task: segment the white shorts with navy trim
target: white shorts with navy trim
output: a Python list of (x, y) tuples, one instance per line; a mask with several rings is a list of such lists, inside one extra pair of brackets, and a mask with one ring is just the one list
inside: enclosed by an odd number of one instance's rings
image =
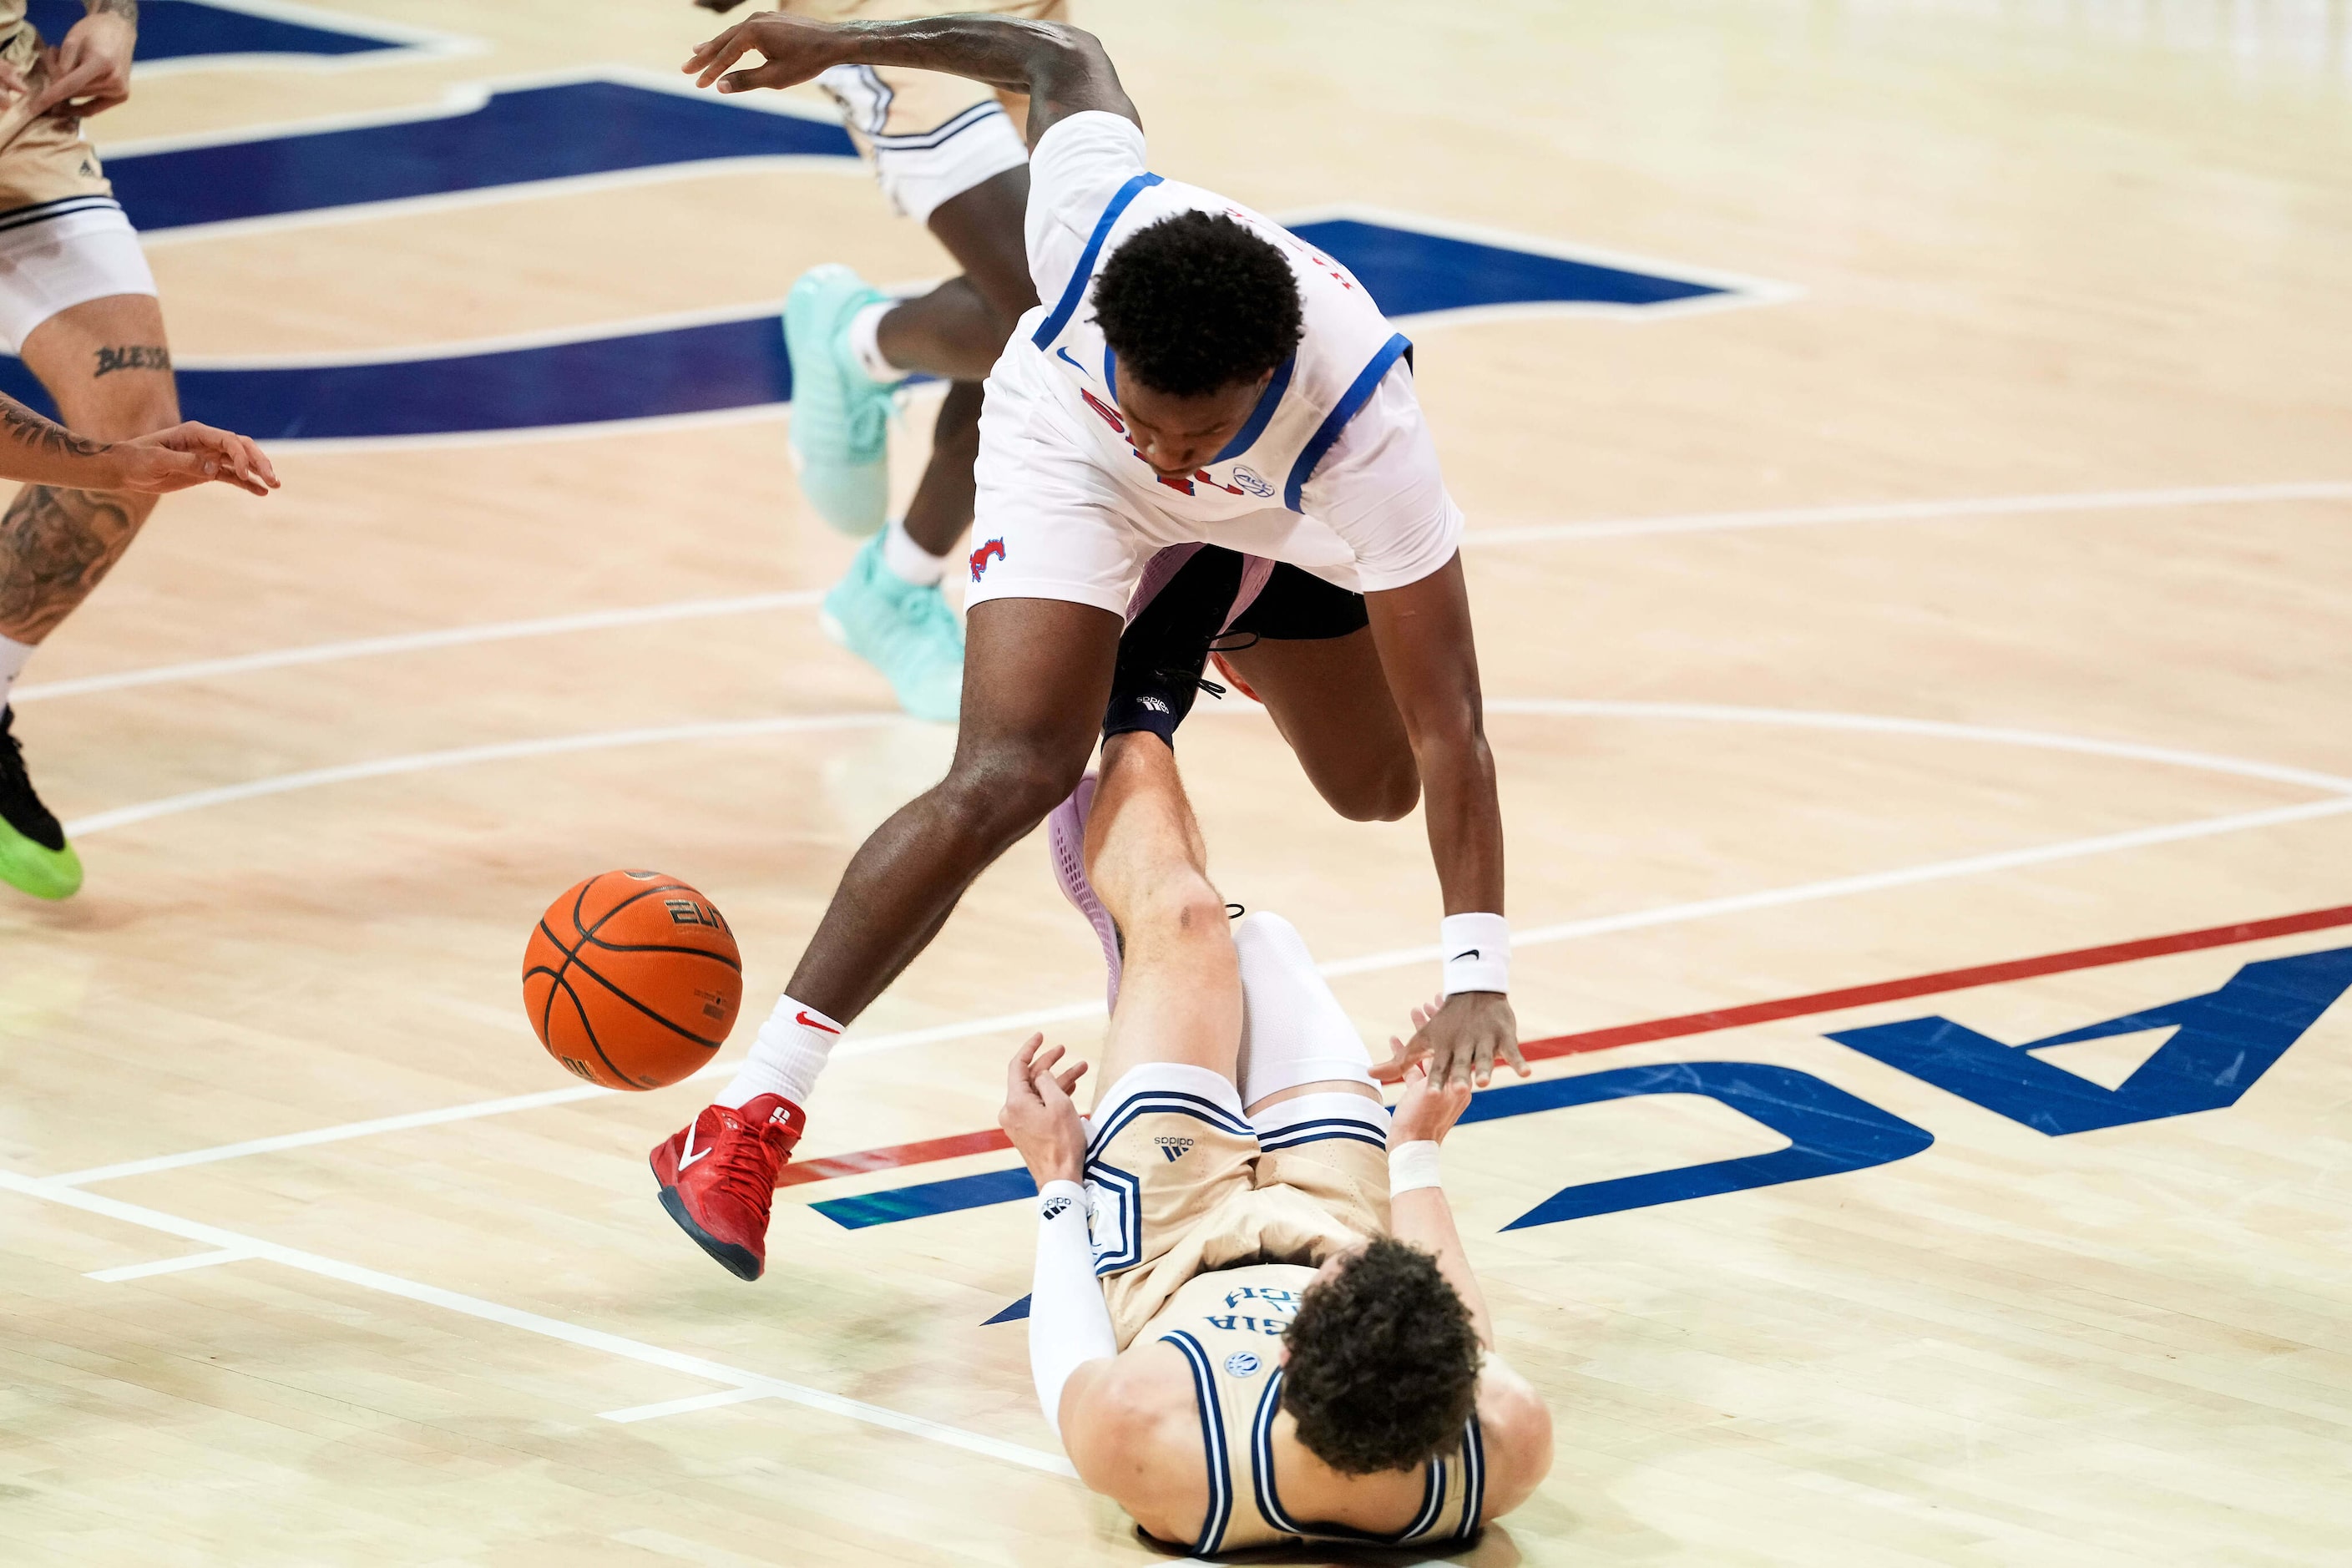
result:
[(157, 287), (137, 237), (120, 205), (102, 195), (52, 204), (55, 213), (14, 213), (0, 220), (0, 347), (16, 353), (37, 328), (62, 310), (97, 299), (123, 294), (157, 295)]

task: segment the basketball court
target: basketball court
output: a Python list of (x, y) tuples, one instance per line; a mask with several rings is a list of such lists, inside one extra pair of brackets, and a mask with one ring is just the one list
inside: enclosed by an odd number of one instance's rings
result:
[[(2352, 13), (2319, 0), (1405, 5), (1076, 2), (1142, 110), (1156, 166), (1316, 230), (1398, 318), (1457, 499), (1508, 833), (1518, 1016), (1536, 1077), (1497, 1079), (1449, 1144), (1449, 1185), (1508, 1354), (1551, 1402), (1558, 1457), (1544, 1489), (1458, 1560), (1520, 1563), (2305, 1564), (2352, 1557), (2352, 393), (2344, 258), (2352, 242)], [(727, 1277), (662, 1214), (645, 1162), (749, 1044), (748, 1025), (698, 1081), (641, 1096), (577, 1085), (533, 1039), (518, 984), (525, 935), (557, 891), (608, 867), (654, 866), (703, 889), (742, 942), (747, 1013), (764, 1014), (864, 835), (944, 770), (953, 733), (899, 716), (882, 680), (819, 634), (814, 602), (856, 549), (806, 511), (787, 463), (776, 302), (820, 261), (912, 286), (944, 271), (937, 244), (889, 213), (817, 94), (760, 105), (689, 97), (675, 66), (718, 23), (677, 0), (150, 0), (147, 37), (175, 41), (91, 132), (148, 243), (191, 415), (264, 438), (284, 491), (180, 495), (18, 686), (18, 732), (89, 874), (69, 903), (0, 899), (0, 1557), (13, 1564), (1138, 1563), (1160, 1557), (1074, 1478), (1034, 1405), (1020, 1316), (1036, 1222), (994, 1121), (1007, 1053), (1033, 1027), (1084, 1054), (1101, 1039), (1100, 960), (1031, 837), (1000, 862), (838, 1051), (779, 1200), (764, 1281)], [(1435, 986), (1435, 889), (1421, 824), (1349, 825), (1323, 807), (1260, 709), (1203, 700), (1180, 746), (1223, 890), (1295, 921), (1376, 1045)], [(894, 450), (911, 485), (937, 392), (914, 391)]]

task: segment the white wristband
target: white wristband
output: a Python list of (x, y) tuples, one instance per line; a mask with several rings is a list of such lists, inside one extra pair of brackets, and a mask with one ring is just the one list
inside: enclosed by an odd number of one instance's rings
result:
[(1443, 994), (1449, 996), (1465, 992), (1507, 993), (1510, 947), (1509, 927), (1504, 916), (1487, 913), (1467, 913), (1444, 916), (1441, 925), (1441, 947), (1444, 957)]
[(1393, 1147), (1389, 1153), (1391, 1195), (1392, 1199), (1409, 1191), (1442, 1187), (1440, 1145), (1433, 1141), (1413, 1141)]

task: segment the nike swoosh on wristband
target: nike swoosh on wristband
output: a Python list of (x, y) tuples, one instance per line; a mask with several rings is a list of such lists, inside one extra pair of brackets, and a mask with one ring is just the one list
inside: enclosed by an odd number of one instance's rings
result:
[(1456, 954), (1449, 962), (1458, 961), (1465, 958), (1476, 959), (1482, 957), (1482, 950), (1475, 948)]
[(681, 1173), (693, 1163), (705, 1157), (712, 1151), (707, 1146), (698, 1152), (693, 1148), (695, 1126), (691, 1123), (687, 1131), (686, 1141), (681, 1152), (677, 1168)]
[(796, 1015), (796, 1022), (804, 1026), (814, 1028), (829, 1034), (839, 1035), (842, 1031), (840, 1027), (829, 1025), (810, 1015), (806, 1009), (800, 1009)]

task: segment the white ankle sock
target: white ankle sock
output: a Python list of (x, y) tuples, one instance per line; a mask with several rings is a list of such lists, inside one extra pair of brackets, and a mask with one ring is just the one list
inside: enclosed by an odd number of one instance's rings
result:
[(933, 554), (910, 537), (901, 518), (891, 521), (885, 535), (882, 549), (882, 563), (893, 574), (908, 584), (920, 587), (935, 585), (944, 578), (948, 557)]
[(9, 693), (15, 680), (35, 651), (35, 646), (16, 641), (0, 634), (0, 710), (5, 710), (8, 704)]
[(736, 1109), (761, 1094), (777, 1094), (804, 1108), (844, 1026), (784, 994), (757, 1035), (749, 1058), (714, 1103)]
[(904, 379), (910, 373), (892, 364), (884, 355), (878, 343), (878, 330), (881, 320), (898, 301), (885, 300), (862, 308), (853, 318), (847, 329), (847, 343), (865, 374), (877, 384), (893, 384)]

